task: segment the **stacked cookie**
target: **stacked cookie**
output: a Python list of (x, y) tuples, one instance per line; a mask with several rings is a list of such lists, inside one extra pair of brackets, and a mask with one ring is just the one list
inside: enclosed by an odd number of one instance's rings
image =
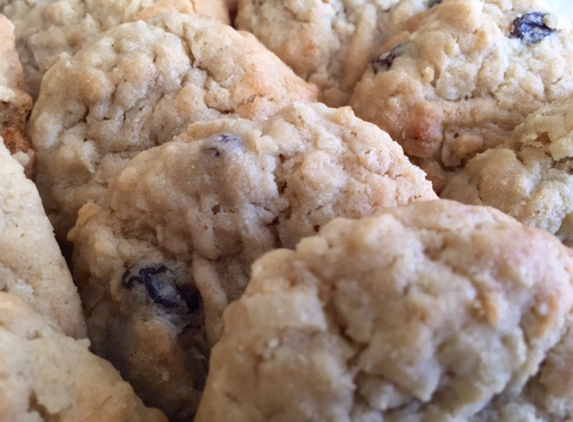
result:
[[(269, 421), (552, 421), (573, 419), (573, 379), (569, 370), (573, 306), (573, 240), (571, 192), (573, 53), (572, 23), (542, 0), (240, 1), (163, 0), (0, 0), (0, 32), (7, 40), (0, 48), (0, 133), (8, 150), (0, 144), (0, 229), (3, 233), (0, 308), (1, 363), (7, 376), (0, 383), (1, 420)], [(57, 244), (69, 253), (72, 278)]]

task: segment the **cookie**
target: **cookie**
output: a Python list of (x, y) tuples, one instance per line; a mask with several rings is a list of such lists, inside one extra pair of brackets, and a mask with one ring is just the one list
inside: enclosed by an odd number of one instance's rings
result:
[(124, 24), (111, 29), (97, 41), (53, 66), (45, 76), (41, 92), (31, 117), (30, 135), (38, 156), (37, 181), (47, 212), (59, 238), (64, 239), (67, 232), (75, 224), (78, 209), (88, 202), (98, 203), (105, 193), (108, 181), (138, 152), (169, 141), (193, 122), (233, 116), (258, 120), (264, 119), (295, 100), (310, 101), (316, 99), (316, 88), (301, 79), (251, 35), (240, 33), (228, 26), (209, 20), (171, 13), (150, 20)]
[(464, 166), (467, 161), (477, 154), (500, 144), (510, 137), (512, 130), (529, 114), (544, 105), (570, 95), (573, 87), (573, 37), (570, 20), (554, 12), (545, 1), (537, 0), (445, 0), (431, 10), (415, 32), (394, 39), (380, 56), (373, 61), (357, 85), (351, 104), (359, 117), (377, 124), (403, 146), (405, 152), (426, 170), (439, 193), (451, 175)]
[(174, 420), (188, 420), (195, 410), (204, 385), (210, 348), (218, 340), (222, 328), (221, 313), (228, 303), (240, 297), (248, 281), (252, 262), (266, 252), (278, 247), (293, 247), (300, 238), (314, 233), (324, 224), (337, 216), (358, 217), (417, 200), (436, 198), (423, 172), (409, 162), (398, 145), (375, 126), (356, 118), (350, 108), (330, 109), (321, 104), (309, 105), (298, 103), (282, 110), (266, 122), (258, 123), (242, 119), (224, 119), (190, 125), (186, 132), (165, 145), (139, 153), (112, 182), (104, 206), (87, 205), (81, 209), (77, 226), (69, 233), (74, 245), (74, 278), (78, 284), (87, 314), (88, 328), (95, 352), (110, 360), (147, 402), (163, 410)]
[(326, 2), (321, 0), (286, 1), (280, 0), (240, 0), (235, 27), (253, 32), (261, 42), (274, 52), (300, 76), (318, 86), (321, 92), (321, 100), (330, 106), (336, 107), (348, 104), (354, 88), (368, 64), (375, 56), (380, 46), (392, 36), (404, 30), (408, 19), (417, 14), (426, 10), (431, 0), (394, 0), (382, 2), (374, 0), (360, 1), (335, 0)]
[(45, 213), (36, 187), (24, 174), (22, 166), (13, 158), (4, 146), (0, 136), (0, 291), (12, 293), (20, 297), (47, 318), (51, 319), (61, 327), (64, 333), (76, 338), (86, 337), (85, 326), (77, 290), (72, 281), (71, 275), (53, 234), (53, 230)]
[(71, 421), (94, 422), (104, 421), (116, 422), (168, 422), (158, 409), (146, 408), (130, 386), (121, 377), (111, 364), (89, 352), (87, 340), (75, 340), (63, 334), (58, 328), (47, 323), (43, 318), (16, 296), (0, 291), (0, 370), (2, 374), (0, 381), (0, 421), (44, 422)]
[(3, 139), (5, 145), (19, 162), (24, 166), (28, 177), (32, 177), (35, 154), (25, 136), (25, 130), (26, 120), (32, 107), (32, 98), (23, 91), (23, 73), (22, 66), (15, 48), (14, 27), (6, 17), (0, 14), (0, 135)]
[[(414, 203), (359, 220), (337, 219), (323, 227), (317, 235), (303, 239), (294, 250), (276, 250), (254, 262), (251, 279), (243, 297), (229, 306), (224, 314), (225, 331), (211, 355), (210, 372), (195, 422), (354, 421), (545, 421), (572, 420), (572, 371), (558, 371), (572, 359), (563, 352), (571, 351), (570, 329), (573, 304), (573, 255), (560, 241), (544, 231), (528, 228), (493, 208), (467, 206), (443, 200)], [(484, 417), (486, 413), (506, 412), (517, 403), (520, 411), (500, 419)], [(560, 420), (554, 412), (560, 399), (568, 408)], [(516, 418), (517, 413), (527, 413), (528, 418)]]
[(546, 230), (557, 236), (568, 246), (573, 246), (573, 99), (567, 99), (544, 107), (531, 115), (515, 129), (510, 139), (500, 147), (486, 151), (470, 160), (463, 170), (448, 183), (441, 194), (443, 198), (453, 199), (467, 204), (492, 206), (512, 216), (526, 225)]
[(151, 17), (164, 11), (175, 10), (188, 14), (197, 14), (218, 19), (225, 23), (229, 22), (228, 12), (224, 0), (14, 0), (0, 5), (0, 12), (4, 13), (14, 24), (16, 28), (17, 48), (24, 65), (26, 90), (36, 99), (40, 89), (42, 77), (49, 68), (58, 61), (62, 54), (74, 54), (86, 44), (96, 39), (105, 31), (122, 23)]

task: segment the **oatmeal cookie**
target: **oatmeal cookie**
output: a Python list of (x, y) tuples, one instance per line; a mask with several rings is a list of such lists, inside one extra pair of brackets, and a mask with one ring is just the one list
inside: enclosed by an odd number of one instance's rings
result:
[(43, 209), (38, 191), (33, 182), (25, 177), (22, 166), (14, 159), (3, 145), (0, 136), (0, 291), (12, 293), (20, 297), (47, 318), (53, 319), (67, 335), (78, 338), (85, 337), (85, 326), (78, 294), (65, 261), (54, 236), (53, 230)]
[(463, 170), (450, 180), (441, 194), (443, 198), (453, 199), (467, 204), (492, 206), (512, 216), (526, 225), (547, 230), (557, 236), (568, 246), (573, 246), (573, 98), (546, 106), (531, 115), (515, 129), (510, 139), (500, 147), (486, 151), (470, 160)]
[(498, 145), (510, 137), (512, 130), (529, 114), (544, 105), (570, 95), (573, 85), (573, 38), (571, 21), (558, 14), (543, 0), (446, 0), (432, 8), (417, 30), (396, 39), (387, 45), (384, 52), (372, 62), (358, 84), (351, 103), (358, 116), (377, 124), (402, 145), (407, 155), (415, 157), (435, 183), (435, 189), (439, 192), (451, 174), (464, 166), (466, 162), (478, 153)]
[(372, 60), (382, 44), (392, 36), (404, 30), (408, 19), (416, 14), (427, 10), (430, 0), (393, 0), (382, 2), (375, 0), (334, 0), (326, 2), (321, 0), (305, 0), (301, 1), (287, 0), (240, 0), (235, 24), (237, 28), (247, 30), (255, 34), (257, 38), (273, 51), (300, 76), (317, 85), (321, 91), (321, 99), (328, 105), (335, 107), (348, 104), (354, 88), (368, 64)]
[(75, 223), (78, 209), (88, 201), (98, 203), (105, 193), (108, 182), (137, 152), (169, 141), (193, 122), (224, 117), (238, 117), (261, 120), (296, 100), (311, 101), (316, 98), (316, 88), (302, 80), (251, 35), (238, 32), (229, 26), (208, 20), (175, 13), (166, 13), (145, 22), (141, 21), (120, 25), (108, 31), (97, 41), (85, 47), (74, 56), (62, 60), (46, 74), (40, 96), (32, 113), (30, 124), (30, 135), (38, 156), (37, 181), (47, 212), (60, 239), (64, 239), (67, 232)]
[(89, 352), (87, 340), (75, 340), (65, 335), (15, 296), (4, 292), (0, 292), (0, 381), (0, 422), (56, 422), (65, 421), (98, 422), (167, 422), (166, 417), (156, 409), (146, 408), (130, 386), (121, 377), (111, 364)]
[(111, 360), (145, 400), (178, 420), (187, 420), (196, 408), (203, 388), (211, 345), (219, 338), (222, 328), (221, 314), (227, 304), (240, 297), (248, 281), (252, 262), (266, 252), (278, 247), (292, 247), (303, 237), (314, 233), (324, 224), (337, 216), (358, 217), (417, 200), (437, 198), (423, 172), (409, 162), (398, 145), (374, 125), (356, 118), (350, 108), (330, 109), (321, 104), (307, 105), (299, 103), (282, 110), (266, 122), (258, 123), (242, 119), (225, 119), (193, 124), (183, 134), (167, 144), (139, 153), (112, 182), (104, 206), (87, 205), (81, 209), (77, 226), (69, 233), (74, 245), (74, 275), (87, 312), (88, 328), (95, 352)]
[(32, 177), (35, 154), (25, 136), (25, 130), (26, 120), (32, 107), (32, 98), (23, 91), (23, 73), (22, 66), (15, 48), (14, 27), (6, 17), (0, 14), (0, 135), (3, 139), (5, 145), (13, 155), (24, 167), (28, 177)]
[(88, 43), (96, 39), (105, 31), (122, 23), (151, 17), (164, 11), (175, 10), (191, 15), (195, 14), (219, 19), (225, 23), (229, 22), (228, 12), (224, 0), (13, 0), (0, 5), (0, 12), (4, 13), (15, 25), (18, 51), (24, 65), (26, 89), (35, 99), (38, 95), (43, 75), (65, 53), (72, 55)]
[[(524, 226), (491, 207), (471, 207), (451, 201), (439, 200), (414, 203), (359, 220), (337, 219), (323, 227), (318, 235), (301, 240), (295, 251), (276, 250), (255, 261), (246, 293), (224, 311), (224, 335), (213, 349), (205, 393), (195, 422), (362, 421), (402, 422), (407, 421), (571, 421), (573, 375), (568, 365), (571, 361), (571, 313), (573, 306), (573, 257), (571, 251), (549, 233)], [(496, 413), (509, 412), (509, 418), (486, 418)], [(558, 419), (559, 402), (564, 419)], [(520, 412), (510, 413), (512, 403)], [(529, 418), (514, 418), (519, 413)]]

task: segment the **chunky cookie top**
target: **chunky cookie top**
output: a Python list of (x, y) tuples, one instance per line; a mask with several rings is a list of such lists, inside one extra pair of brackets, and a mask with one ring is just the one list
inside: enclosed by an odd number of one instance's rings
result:
[(3, 421), (49, 422), (68, 421), (97, 422), (101, 421), (120, 422), (167, 422), (165, 416), (156, 409), (146, 408), (131, 388), (108, 362), (90, 353), (88, 340), (75, 340), (62, 334), (56, 327), (47, 323), (44, 318), (15, 296), (4, 292), (0, 292), (0, 376), (0, 394), (2, 398), (2, 411), (0, 417)]
[(3, 140), (4, 144), (18, 161), (24, 166), (28, 177), (32, 177), (35, 155), (26, 137), (26, 120), (32, 107), (32, 99), (24, 90), (24, 79), (22, 67), (15, 45), (14, 26), (6, 17), (0, 14), (0, 136)]
[(49, 216), (60, 239), (65, 239), (66, 233), (75, 223), (78, 209), (88, 202), (98, 203), (106, 192), (108, 181), (138, 152), (169, 141), (193, 122), (226, 117), (241, 117), (260, 121), (296, 100), (311, 101), (316, 98), (316, 88), (304, 82), (251, 35), (238, 32), (226, 25), (209, 20), (176, 13), (165, 13), (150, 20), (123, 24), (113, 28), (71, 57), (64, 58), (45, 75), (41, 92), (30, 121), (31, 138), (38, 155), (37, 182)]
[(493, 206), (512, 216), (524, 224), (546, 230), (556, 235), (568, 246), (573, 246), (573, 100), (568, 99), (546, 106), (526, 118), (524, 122), (515, 129), (510, 139), (501, 146), (478, 155), (468, 162), (464, 169), (447, 184), (441, 196), (469, 204)]
[(3, 145), (0, 136), (0, 291), (14, 294), (20, 297), (49, 320), (60, 326), (67, 335), (78, 338), (85, 337), (85, 325), (78, 294), (65, 261), (54, 236), (53, 230), (44, 212), (38, 191), (32, 181), (25, 177), (21, 164), (17, 162)]
[(16, 28), (17, 48), (24, 65), (26, 89), (34, 98), (38, 96), (43, 75), (51, 66), (57, 62), (62, 54), (74, 54), (86, 44), (95, 40), (105, 31), (122, 23), (148, 18), (165, 11), (178, 11), (182, 13), (211, 17), (226, 23), (230, 21), (224, 0), (12, 0), (0, 5), (0, 12), (4, 13), (14, 24)]
[(530, 113), (544, 105), (569, 95), (573, 85), (573, 39), (570, 20), (557, 14), (542, 0), (446, 0), (432, 8), (416, 30), (397, 37), (387, 44), (379, 56), (373, 61), (357, 86), (351, 104), (358, 116), (376, 123), (401, 144), (408, 155), (416, 158), (434, 182), (436, 190), (440, 191), (451, 173), (463, 167), (468, 160), (478, 153), (498, 145), (509, 138), (512, 130)]
[(235, 23), (237, 27), (251, 32), (290, 66), (300, 76), (318, 86), (321, 92), (320, 99), (330, 106), (336, 107), (348, 104), (354, 88), (368, 64), (375, 56), (381, 45), (394, 35), (406, 29), (408, 20), (415, 15), (426, 10), (429, 5), (429, 0), (393, 0), (381, 2), (376, 0), (337, 0), (331, 1), (309, 0), (298, 1), (288, 0), (245, 0), (240, 2)]
[[(224, 334), (212, 353), (209, 377), (196, 421), (272, 422), (286, 420), (323, 421), (514, 421), (517, 413), (525, 420), (569, 420), (572, 416), (572, 372), (561, 370), (570, 362), (573, 297), (573, 257), (570, 250), (546, 232), (525, 227), (493, 208), (467, 206), (444, 200), (415, 203), (381, 212), (375, 216), (357, 220), (337, 219), (323, 227), (317, 235), (303, 239), (294, 250), (273, 250), (255, 262), (245, 294), (224, 311)], [(512, 415), (511, 408), (520, 410)]]
[(330, 109), (323, 105), (298, 103), (282, 110), (265, 122), (258, 123), (242, 119), (228, 119), (194, 124), (171, 142), (138, 154), (111, 183), (105, 204), (100, 208), (89, 205), (81, 209), (78, 224), (70, 234), (74, 247), (75, 277), (87, 310), (89, 328), (96, 351), (114, 362), (148, 402), (166, 410), (168, 416), (187, 417), (195, 410), (203, 388), (210, 349), (220, 336), (222, 326), (221, 315), (227, 304), (241, 296), (249, 279), (251, 263), (264, 253), (279, 247), (293, 247), (301, 238), (315, 233), (323, 225), (337, 216), (357, 218), (391, 207), (419, 200), (436, 198), (423, 172), (409, 162), (398, 145), (376, 126), (356, 118), (350, 108)]

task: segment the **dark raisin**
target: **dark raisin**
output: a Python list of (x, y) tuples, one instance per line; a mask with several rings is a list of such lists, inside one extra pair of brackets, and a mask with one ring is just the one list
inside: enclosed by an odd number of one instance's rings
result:
[(397, 45), (374, 60), (372, 63), (373, 68), (376, 73), (389, 70), (393, 63), (395, 59), (403, 54), (406, 50), (406, 43), (402, 43)]
[(189, 313), (194, 314), (202, 314), (203, 308), (203, 300), (201, 295), (198, 289), (193, 285), (186, 285), (178, 287), (178, 291), (186, 304), (188, 309)]
[(218, 142), (227, 143), (231, 142), (240, 143), (242, 142), (242, 139), (238, 136), (234, 134), (225, 133), (212, 137)]
[(428, 8), (434, 7), (434, 6), (439, 4), (443, 1), (441, 0), (429, 0), (428, 4)]
[(528, 44), (537, 43), (541, 41), (544, 38), (557, 31), (547, 26), (544, 22), (545, 13), (537, 12), (531, 12), (519, 17), (514, 20), (511, 27), (510, 34), (513, 37), (519, 38)]
[(130, 290), (136, 282), (146, 287), (146, 290), (152, 301), (163, 306), (168, 309), (172, 309), (180, 306), (181, 300), (180, 296), (174, 283), (175, 273), (165, 266), (142, 267), (134, 274), (133, 267), (128, 270), (124, 275), (122, 281), (122, 285)]
[(204, 141), (203, 151), (208, 153), (215, 157), (221, 156), (222, 152), (226, 145), (233, 146), (242, 144), (242, 139), (238, 136), (233, 134), (227, 133), (216, 135)]

